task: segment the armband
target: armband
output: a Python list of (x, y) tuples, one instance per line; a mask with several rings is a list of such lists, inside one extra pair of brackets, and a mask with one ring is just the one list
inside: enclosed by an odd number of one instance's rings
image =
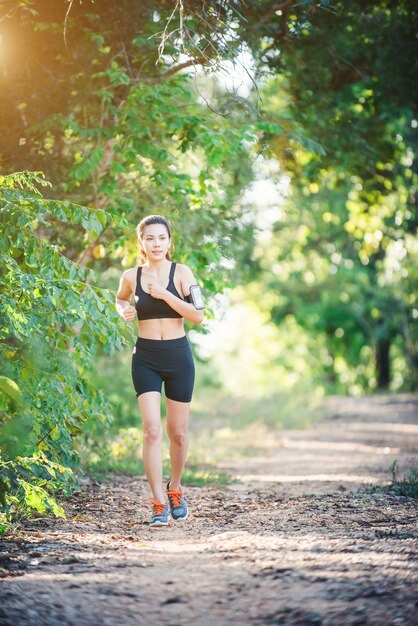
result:
[(199, 285), (198, 284), (190, 286), (190, 294), (187, 296), (185, 296), (185, 301), (192, 303), (196, 309), (200, 310), (206, 308), (203, 300), (203, 296)]

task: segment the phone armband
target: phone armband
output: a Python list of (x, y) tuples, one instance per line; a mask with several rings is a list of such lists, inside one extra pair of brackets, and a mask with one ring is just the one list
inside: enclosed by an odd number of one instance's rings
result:
[(184, 298), (185, 300), (192, 303), (196, 309), (200, 310), (205, 308), (202, 292), (198, 284), (190, 286), (190, 294)]

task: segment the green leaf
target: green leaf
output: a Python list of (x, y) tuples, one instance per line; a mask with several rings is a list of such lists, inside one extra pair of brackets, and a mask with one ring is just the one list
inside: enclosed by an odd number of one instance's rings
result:
[(18, 386), (14, 381), (9, 378), (0, 375), (0, 389), (12, 399), (16, 404), (20, 404), (22, 400), (22, 395)]

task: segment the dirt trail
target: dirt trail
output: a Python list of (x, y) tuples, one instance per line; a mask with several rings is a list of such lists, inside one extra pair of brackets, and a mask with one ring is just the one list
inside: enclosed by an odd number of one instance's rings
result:
[(219, 465), (243, 481), (229, 486), (186, 489), (192, 516), (186, 521), (156, 531), (147, 527), (149, 512), (147, 483), (141, 478), (116, 475), (104, 484), (82, 479), (83, 490), (63, 502), (68, 519), (32, 519), (25, 524), (21, 534), (0, 542), (0, 624), (6, 626), (115, 626), (258, 625), (303, 626), (418, 625), (417, 501), (383, 492), (369, 493), (360, 488), (389, 482), (388, 466), (397, 459), (401, 476), (415, 462), (418, 443), (418, 397), (404, 396), (355, 399), (329, 398), (332, 417), (304, 431), (281, 431), (270, 437), (261, 456)]

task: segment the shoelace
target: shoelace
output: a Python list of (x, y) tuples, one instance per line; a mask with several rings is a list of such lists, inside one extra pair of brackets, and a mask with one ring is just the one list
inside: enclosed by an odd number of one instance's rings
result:
[(158, 501), (154, 500), (149, 500), (147, 501), (152, 503), (154, 510), (154, 514), (157, 516), (161, 516), (164, 511), (166, 505), (164, 504), (166, 503), (159, 503)]
[(181, 496), (183, 495), (181, 490), (171, 489), (167, 491), (168, 497), (172, 499), (173, 501), (173, 506), (176, 507), (181, 506)]

